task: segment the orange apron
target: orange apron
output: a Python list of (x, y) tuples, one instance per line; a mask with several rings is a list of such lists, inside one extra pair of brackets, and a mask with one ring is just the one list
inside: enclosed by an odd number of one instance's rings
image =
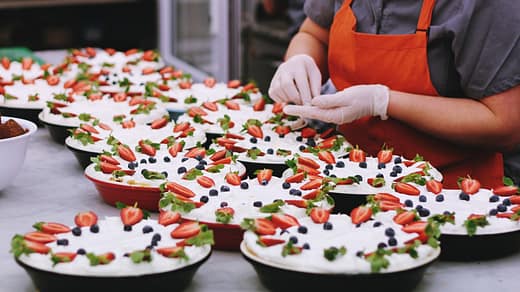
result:
[[(424, 0), (415, 34), (393, 35), (381, 35), (356, 32), (356, 18), (350, 6), (352, 0), (346, 0), (335, 16), (330, 32), (329, 51), (328, 56), (330, 77), (338, 90), (361, 84), (383, 84), (394, 90), (411, 93), (435, 96), (439, 96), (430, 79), (427, 53), (427, 41), (435, 0)], [(339, 129), (353, 145), (357, 145), (374, 157), (384, 144), (394, 148), (394, 153), (411, 159), (418, 153), (444, 174), (444, 187), (457, 188), (457, 178), (469, 175), (479, 180), (483, 187), (494, 187), (502, 184), (503, 170), (502, 154), (486, 150), (464, 147), (429, 135), (391, 118), (383, 121), (378, 117), (365, 117), (348, 124), (340, 125)]]

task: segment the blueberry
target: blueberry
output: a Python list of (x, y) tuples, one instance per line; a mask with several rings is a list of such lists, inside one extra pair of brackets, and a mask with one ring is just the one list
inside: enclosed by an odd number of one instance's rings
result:
[(435, 200), (438, 202), (440, 202), (444, 201), (444, 196), (441, 194), (440, 194), (436, 196)]
[(397, 245), (397, 241), (395, 237), (391, 237), (390, 239), (389, 237), (388, 244), (390, 246), (395, 246)]
[(380, 243), (379, 243), (377, 247), (379, 248), (377, 249), (383, 249), (387, 247), (387, 244), (383, 242), (382, 242)]
[(303, 141), (303, 137), (301, 136), (297, 136), (296, 139), (296, 141), (301, 142)]
[(367, 163), (365, 162), (360, 162), (359, 165), (360, 168), (367, 168)]
[(141, 165), (142, 164), (146, 164), (147, 162), (147, 160), (143, 158), (143, 159), (140, 160)]
[(395, 232), (394, 229), (390, 228), (386, 228), (388, 229), (385, 229), (385, 235), (389, 237), (393, 237), (395, 236)]
[(284, 138), (286, 136), (283, 134), (279, 134), (279, 138)]
[(419, 201), (422, 202), (426, 202), (427, 200), (426, 196), (424, 195), (420, 195), (419, 197)]
[(376, 178), (384, 178), (384, 175), (380, 173), (379, 172), (376, 176)]
[(470, 200), (470, 196), (467, 194), (463, 192), (462, 191), (459, 195), (459, 199), (462, 200), (468, 201)]
[(197, 155), (196, 154), (195, 159), (199, 161), (203, 159), (203, 156), (199, 155)]
[(425, 217), (430, 215), (430, 211), (428, 209), (424, 208), (423, 208), (419, 210), (418, 211), (418, 212), (421, 217)]
[(99, 231), (99, 226), (97, 224), (93, 224), (95, 225), (90, 226), (90, 231), (93, 233), (98, 233)]
[(310, 245), (308, 243), (304, 243), (302, 247), (304, 249), (309, 250), (310, 249)]
[(406, 201), (405, 199), (405, 203), (404, 201), (406, 207), (413, 207), (413, 201), (409, 199), (407, 199)]
[(257, 138), (253, 137), (251, 137), (250, 140), (251, 143), (256, 144), (258, 142)]
[(144, 226), (142, 230), (143, 233), (146, 234), (152, 232), (153, 232), (153, 228), (152, 227), (147, 225), (148, 226)]
[(382, 225), (382, 223), (378, 221), (377, 221), (373, 223), (373, 227), (378, 227)]
[(330, 171), (327, 169), (326, 169), (322, 172), (327, 176), (329, 176), (330, 175)]
[(357, 228), (361, 227), (361, 223), (357, 223), (359, 224), (356, 224), (356, 228)]
[(394, 171), (392, 171), (392, 173), (391, 171), (389, 175), (392, 177), (397, 177), (398, 173)]
[(290, 195), (294, 195), (294, 193), (298, 191), (297, 189), (290, 189), (289, 192)]
[(253, 150), (255, 150), (259, 148), (255, 146), (254, 146), (250, 148)]
[(131, 162), (129, 163), (128, 164), (128, 168), (132, 170), (136, 169), (135, 168), (133, 163)]
[(289, 239), (289, 241), (293, 243), (293, 244), (297, 244), (298, 242), (298, 240), (296, 236), (291, 236)]
[(58, 239), (57, 241), (57, 245), (60, 245), (67, 246), (69, 243), (68, 239)]
[(451, 213), (450, 211), (444, 211), (443, 214), (444, 215), (448, 216), (452, 214)]
[(422, 205), (418, 205), (414, 208), (418, 211), (424, 208), (423, 207)]
[(157, 233), (153, 235), (152, 240), (153, 242), (157, 242), (161, 240), (162, 236), (161, 238), (161, 234)]
[(394, 165), (396, 166), (393, 166), (392, 170), (397, 173), (401, 173), (402, 171), (402, 167), (398, 165)]
[(262, 205), (263, 205), (261, 201), (255, 201), (253, 204), (254, 207), (262, 207)]
[(264, 139), (264, 141), (268, 142), (271, 141), (271, 137), (269, 136), (265, 136)]
[(153, 164), (154, 163), (158, 162), (156, 161), (158, 160), (154, 157), (149, 157), (148, 161)]
[(181, 159), (181, 162), (184, 162), (188, 160), (190, 158), (187, 157), (185, 157)]
[(378, 163), (378, 169), (381, 169), (386, 168), (386, 164), (384, 163)]
[(325, 169), (330, 170), (332, 170), (334, 166), (331, 164), (327, 164), (325, 167)]
[(497, 211), (499, 212), (503, 212), (507, 211), (507, 207), (505, 205), (501, 204), (500, 204), (498, 205), (497, 206)]
[(177, 169), (177, 173), (180, 174), (185, 173), (187, 171), (186, 167), (182, 166)]
[(306, 234), (308, 230), (307, 227), (303, 226), (299, 226), (298, 228), (298, 232), (302, 234)]
[(363, 181), (363, 177), (360, 175), (356, 175), (354, 176), (359, 182)]
[(268, 180), (264, 179), (261, 181), (261, 185), (265, 185), (264, 186), (268, 184)]
[(306, 148), (306, 146), (302, 145), (300, 145), (299, 148), (300, 151), (304, 151)]
[(329, 222), (325, 222), (323, 225), (324, 230), (331, 230), (333, 229), (333, 225)]
[(157, 246), (158, 244), (158, 242), (152, 240), (151, 245), (153, 247)]
[(220, 191), (222, 192), (226, 192), (230, 191), (230, 190), (229, 186), (225, 185), (223, 185), (220, 187)]
[(312, 138), (308, 138), (306, 144), (311, 147), (315, 147), (316, 145), (316, 143), (314, 139)]
[(126, 232), (132, 231), (132, 225), (124, 225), (124, 231), (128, 231)]
[(162, 173), (165, 178), (169, 177), (168, 176), (168, 172), (167, 171), (163, 171)]
[(364, 257), (364, 252), (362, 251), (358, 251), (357, 253), (356, 251), (356, 256), (362, 258), (360, 257)]
[(402, 162), (402, 161), (401, 157), (397, 157), (394, 159), (394, 163), (397, 164), (403, 163)]
[(200, 202), (205, 203), (207, 203), (209, 201), (209, 197), (207, 196), (201, 196), (200, 198)]
[(492, 216), (498, 215), (496, 214), (498, 213), (497, 209), (492, 209), (489, 211), (489, 215)]
[(268, 148), (270, 149), (267, 149), (267, 154), (271, 155), (274, 154), (274, 150), (272, 148)]
[(72, 230), (72, 234), (75, 236), (81, 236), (82, 231), (80, 227), (74, 227)]
[(209, 163), (205, 160), (203, 159), (199, 161), (199, 164), (206, 165)]
[(167, 163), (171, 161), (171, 159), (167, 156), (166, 155), (163, 159), (164, 162), (168, 162)]
[(209, 192), (209, 196), (218, 196), (218, 191), (215, 189), (211, 189)]
[(334, 178), (338, 177), (334, 174), (328, 175), (332, 178)]
[(279, 234), (282, 235), (285, 233), (289, 233), (290, 232), (286, 229), (282, 229)]
[(498, 196), (494, 195), (489, 198), (489, 202), (498, 202), (500, 198)]
[(241, 182), (240, 187), (242, 189), (248, 189), (249, 187), (248, 183), (246, 182)]
[(86, 254), (86, 250), (82, 248), (79, 249), (75, 252), (80, 255), (85, 255)]
[(344, 168), (345, 167), (345, 163), (343, 161), (339, 161), (336, 163), (336, 167), (339, 168)]
[(199, 170), (204, 170), (205, 166), (205, 165), (200, 163), (196, 165), (195, 168)]
[(507, 199), (504, 199), (502, 203), (506, 206), (510, 206), (511, 204), (511, 202), (509, 198), (505, 198)]
[(303, 193), (299, 190), (297, 190), (292, 194), (295, 196), (301, 196), (302, 194)]
[(226, 202), (221, 202), (220, 207), (223, 208), (228, 206), (228, 203)]

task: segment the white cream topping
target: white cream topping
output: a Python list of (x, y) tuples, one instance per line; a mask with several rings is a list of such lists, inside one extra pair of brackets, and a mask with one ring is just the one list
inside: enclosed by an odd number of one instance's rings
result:
[[(36, 79), (33, 84), (25, 84), (21, 81), (15, 81), (13, 85), (8, 86), (4, 86), (5, 92), (17, 98), (18, 99), (7, 99), (4, 95), (0, 95), (0, 104), (11, 107), (22, 108), (36, 108), (41, 109), (45, 107), (47, 101), (53, 100), (54, 96), (58, 94), (66, 94), (67, 90), (63, 86), (64, 82), (61, 78), (59, 83), (54, 86), (49, 85), (47, 81), (43, 79)], [(37, 96), (39, 99), (33, 101), (29, 100), (29, 96)]]

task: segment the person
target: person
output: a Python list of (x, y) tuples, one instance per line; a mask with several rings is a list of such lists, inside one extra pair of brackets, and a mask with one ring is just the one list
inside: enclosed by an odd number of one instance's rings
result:
[[(270, 97), (276, 101), (288, 103), (284, 110), (288, 114), (335, 123), (351, 144), (358, 145), (370, 155), (376, 155), (384, 144), (394, 148), (394, 153), (411, 159), (418, 153), (428, 160), (444, 174), (444, 187), (456, 188), (458, 178), (469, 175), (479, 180), (483, 186), (491, 188), (502, 184), (504, 173), (503, 152), (519, 159), (520, 131), (520, 16), (520, 1), (488, 0), (351, 0), (339, 1), (307, 0), (304, 7), (307, 18), (289, 45), (284, 63), (280, 65), (273, 77), (269, 90)], [(338, 89), (337, 93), (320, 95), (321, 83), (329, 77)], [(508, 176), (513, 176), (517, 183), (520, 176), (519, 162), (508, 164)]]

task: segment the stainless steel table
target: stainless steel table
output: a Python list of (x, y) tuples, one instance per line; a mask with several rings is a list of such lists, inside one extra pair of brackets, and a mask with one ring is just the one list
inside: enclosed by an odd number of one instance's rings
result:
[[(22, 233), (30, 230), (33, 223), (47, 220), (72, 224), (74, 215), (79, 211), (93, 210), (100, 216), (118, 216), (118, 210), (103, 203), (93, 185), (83, 176), (83, 172), (70, 151), (52, 141), (46, 129), (40, 128), (31, 141), (22, 171), (7, 189), (0, 192), (0, 291), (16, 292), (35, 291), (31, 281), (23, 269), (16, 265), (9, 251), (11, 237), (17, 232)], [(427, 272), (417, 291), (520, 291), (520, 253), (509, 257), (492, 261), (467, 263), (449, 262), (436, 262)], [(187, 291), (265, 291), (251, 266), (243, 259), (239, 253), (215, 251), (209, 261), (201, 267)], [(394, 287), (391, 291), (398, 291), (398, 287)]]

